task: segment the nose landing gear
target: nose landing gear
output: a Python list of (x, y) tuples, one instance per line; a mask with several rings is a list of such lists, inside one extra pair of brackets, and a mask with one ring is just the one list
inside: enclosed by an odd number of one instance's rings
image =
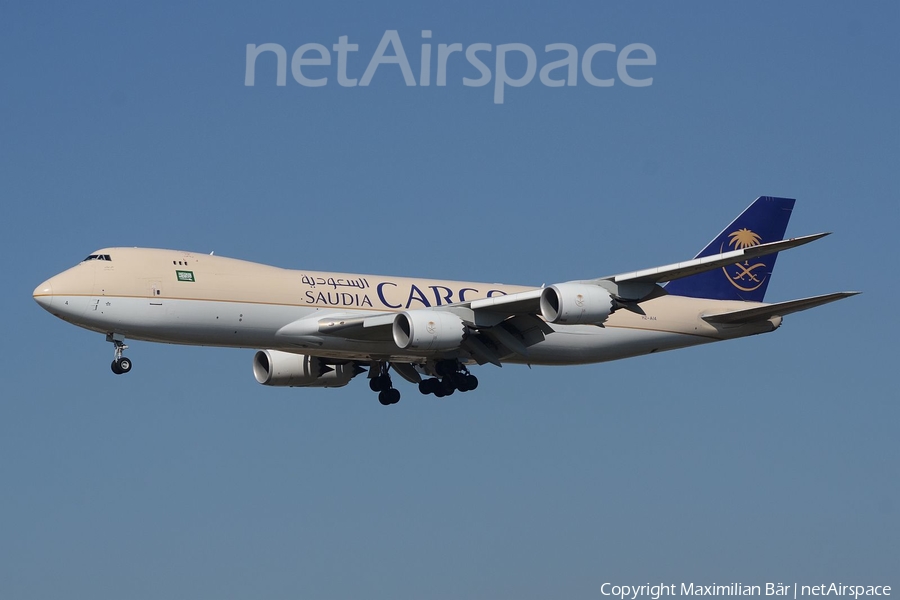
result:
[(107, 334), (107, 341), (113, 342), (115, 346), (114, 355), (115, 357), (111, 364), (111, 370), (118, 375), (128, 373), (132, 368), (132, 361), (123, 355), (124, 350), (128, 348), (128, 346), (124, 344), (124, 338), (122, 338), (116, 334)]

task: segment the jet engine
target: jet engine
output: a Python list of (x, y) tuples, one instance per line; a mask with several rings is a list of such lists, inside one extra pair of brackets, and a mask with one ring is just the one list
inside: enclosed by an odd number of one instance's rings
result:
[(256, 380), (262, 385), (285, 387), (343, 387), (360, 371), (353, 363), (335, 365), (328, 365), (320, 358), (307, 355), (290, 353), (274, 350), (261, 350), (256, 353), (253, 360), (253, 370)]
[(402, 349), (412, 349), (430, 351), (452, 350), (458, 348), (464, 339), (466, 328), (460, 317), (450, 312), (430, 310), (413, 310), (397, 314), (393, 321), (392, 332), (396, 345)]
[(551, 323), (566, 324), (602, 324), (613, 311), (613, 299), (609, 292), (602, 287), (590, 284), (563, 283), (544, 288), (540, 298), (540, 307), (541, 313), (545, 320)]

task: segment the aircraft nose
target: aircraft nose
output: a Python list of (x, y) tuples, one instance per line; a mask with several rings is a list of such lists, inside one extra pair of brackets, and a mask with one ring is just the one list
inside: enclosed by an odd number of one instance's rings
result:
[(33, 295), (34, 300), (43, 308), (49, 310), (52, 304), (53, 294), (51, 280), (47, 280), (35, 288)]

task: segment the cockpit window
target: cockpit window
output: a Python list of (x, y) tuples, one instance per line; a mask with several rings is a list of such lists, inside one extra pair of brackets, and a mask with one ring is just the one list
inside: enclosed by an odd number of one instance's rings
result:
[(88, 262), (86, 261), (96, 260), (111, 261), (110, 255), (106, 254), (91, 254), (81, 262)]

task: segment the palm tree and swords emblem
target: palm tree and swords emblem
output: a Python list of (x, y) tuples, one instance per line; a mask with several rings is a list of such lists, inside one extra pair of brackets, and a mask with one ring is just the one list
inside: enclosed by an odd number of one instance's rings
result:
[[(762, 262), (751, 265), (748, 259), (742, 263), (738, 263), (722, 268), (730, 283), (740, 290), (748, 292), (758, 289), (765, 281), (768, 274), (761, 276), (754, 272), (767, 266)], [(734, 249), (738, 250), (754, 246), (761, 245), (761, 236), (747, 229), (743, 228), (729, 234), (729, 240), (728, 245)]]

